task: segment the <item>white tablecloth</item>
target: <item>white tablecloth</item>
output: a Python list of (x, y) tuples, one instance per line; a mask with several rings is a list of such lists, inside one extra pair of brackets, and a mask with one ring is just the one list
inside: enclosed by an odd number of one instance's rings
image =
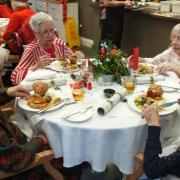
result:
[(0, 32), (2, 33), (6, 31), (7, 23), (8, 25), (9, 19), (7, 18), (0, 18)]
[[(84, 102), (66, 106), (56, 110), (40, 115), (26, 111), (25, 115), (36, 125), (34, 126), (44, 130), (47, 135), (50, 145), (55, 154), (56, 158), (64, 156), (64, 167), (71, 167), (85, 161), (91, 162), (92, 168), (96, 171), (103, 171), (106, 167), (107, 164), (112, 163), (116, 164), (123, 173), (128, 174), (132, 173), (134, 170), (134, 155), (138, 152), (142, 151), (144, 146), (147, 132), (147, 128), (145, 120), (141, 119), (140, 113), (135, 112), (128, 107), (126, 103), (121, 102), (103, 117), (97, 114), (97, 108), (105, 99), (103, 92), (104, 86), (98, 86), (92, 90), (92, 95), (87, 97)], [(93, 116), (90, 120), (80, 123), (75, 123), (64, 120), (60, 118), (60, 115), (86, 105), (93, 105)], [(110, 87), (122, 92), (123, 88), (119, 85), (116, 84)], [(148, 85), (142, 85), (137, 87), (136, 91), (145, 90)], [(167, 116), (163, 116), (164, 119), (170, 121), (175, 117), (171, 115)], [(180, 94), (177, 92), (171, 92), (169, 96), (176, 97)]]

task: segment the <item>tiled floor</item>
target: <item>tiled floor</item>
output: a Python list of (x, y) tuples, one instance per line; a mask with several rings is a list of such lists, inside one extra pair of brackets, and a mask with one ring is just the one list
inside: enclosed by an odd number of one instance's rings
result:
[(91, 168), (86, 168), (88, 169), (83, 170), (83, 174), (81, 178), (81, 180), (120, 180), (122, 179), (122, 175), (116, 166), (112, 165), (108, 165), (108, 167), (106, 171), (102, 172), (96, 172), (91, 170)]

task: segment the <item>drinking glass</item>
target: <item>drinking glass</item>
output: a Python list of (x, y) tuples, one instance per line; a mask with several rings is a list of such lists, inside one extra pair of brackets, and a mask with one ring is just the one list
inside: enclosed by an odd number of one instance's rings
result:
[(123, 77), (122, 78), (122, 83), (123, 87), (127, 90), (128, 94), (132, 94), (134, 92), (136, 84), (136, 80), (134, 76), (125, 76)]
[(73, 97), (75, 101), (80, 102), (78, 101), (83, 101), (85, 92), (84, 93), (84, 88), (80, 86), (77, 86), (77, 84), (73, 84), (71, 85), (72, 93)]

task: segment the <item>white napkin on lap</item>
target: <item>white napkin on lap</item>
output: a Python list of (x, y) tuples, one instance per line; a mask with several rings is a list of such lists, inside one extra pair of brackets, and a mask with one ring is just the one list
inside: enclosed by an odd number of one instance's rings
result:
[(36, 71), (33, 71), (29, 70), (25, 78), (26, 81), (30, 81), (41, 80), (47, 80), (54, 79), (56, 76), (56, 72), (50, 71), (52, 70), (46, 70), (40, 69)]
[(54, 85), (57, 86), (64, 85), (66, 84), (66, 80), (64, 76), (61, 76), (55, 72), (53, 72), (49, 70), (39, 69), (39, 70), (32, 72), (34, 71), (29, 70), (25, 78), (21, 83), (21, 85), (25, 87), (30, 90), (32, 90), (32, 85), (38, 80), (40, 80), (48, 84), (49, 86), (50, 87)]
[[(40, 80), (43, 82), (47, 83), (49, 87), (54, 86), (52, 85), (59, 86), (67, 84), (66, 83), (66, 79), (61, 77), (59, 78), (57, 78), (49, 80)], [(22, 81), (21, 84), (23, 86), (30, 90), (32, 90), (32, 86), (35, 81)], [(53, 84), (52, 82), (53, 80)]]
[[(151, 81), (151, 77), (149, 76), (139, 76), (141, 77), (136, 77), (137, 82), (135, 83), (140, 84), (144, 84), (152, 82)], [(153, 76), (155, 82), (158, 81), (164, 80), (165, 78), (165, 77), (161, 75), (156, 75), (158, 76)]]
[(99, 107), (98, 107), (97, 111), (99, 115), (104, 115), (109, 111), (117, 104), (120, 102), (121, 96), (120, 94), (116, 93), (116, 94), (112, 96), (112, 97), (108, 99)]

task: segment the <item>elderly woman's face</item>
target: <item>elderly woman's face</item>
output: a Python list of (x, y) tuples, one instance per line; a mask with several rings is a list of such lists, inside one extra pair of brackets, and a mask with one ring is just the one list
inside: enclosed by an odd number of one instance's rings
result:
[(179, 54), (180, 52), (180, 36), (178, 35), (172, 35), (171, 40), (172, 47), (175, 52)]
[(41, 44), (41, 45), (45, 46), (49, 46), (48, 47), (52, 45), (54, 38), (55, 28), (53, 22), (49, 21), (47, 21), (45, 22), (40, 25), (39, 32), (37, 34), (39, 40)]

